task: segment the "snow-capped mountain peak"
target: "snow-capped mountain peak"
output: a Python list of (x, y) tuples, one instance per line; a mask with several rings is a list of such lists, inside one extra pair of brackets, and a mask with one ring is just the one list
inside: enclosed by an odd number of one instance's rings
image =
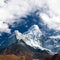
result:
[(32, 25), (34, 26), (30, 27), (29, 31), (30, 29), (35, 30), (37, 31), (40, 30), (38, 26), (39, 25)]
[(26, 32), (23, 34), (16, 30), (15, 33), (19, 44), (21, 39), (28, 45), (36, 49), (38, 48), (42, 50), (48, 50), (44, 48), (41, 46), (40, 38), (41, 40), (42, 33), (38, 26), (36, 25), (32, 25), (34, 26), (30, 27), (30, 29)]
[(41, 35), (42, 34), (41, 30), (40, 30), (38, 25), (34, 25), (30, 27), (27, 32), (23, 33), (25, 34), (32, 33), (36, 34), (38, 31)]
[(23, 34), (16, 30), (15, 32), (17, 40), (18, 40), (18, 42), (19, 44), (21, 39), (25, 42), (27, 42), (25, 43), (33, 47), (34, 48), (39, 48), (43, 50), (43, 47), (42, 49), (40, 41), (42, 34), (42, 33), (38, 26), (36, 25), (34, 25), (31, 27), (30, 28), (27, 32), (23, 33)]
[(23, 34), (16, 30), (15, 32), (17, 40), (18, 40), (18, 44), (21, 44), (20, 40), (21, 41), (22, 40), (28, 45), (34, 48), (34, 49), (38, 49), (37, 48), (42, 50), (46, 50), (51, 52), (49, 49), (43, 48), (40, 41), (42, 34), (42, 33), (38, 26), (36, 25), (32, 25), (34, 26), (30, 27), (30, 29), (26, 32)]
[[(15, 34), (18, 40), (19, 39), (25, 39), (23, 38), (30, 37), (37, 38), (41, 36), (42, 34), (42, 32), (41, 31), (37, 25), (32, 25), (34, 26), (30, 27), (30, 29), (26, 32), (22, 34), (22, 33), (17, 30), (15, 30)], [(35, 37), (33, 37), (33, 36), (34, 36)]]
[[(30, 29), (26, 32), (22, 34), (22, 33), (17, 30), (7, 39), (9, 40), (6, 40), (1, 44), (0, 49), (2, 49), (7, 47), (11, 45), (13, 45), (11, 44), (18, 42), (16, 43), (21, 44), (21, 40), (25, 42), (28, 46), (30, 46), (35, 49), (39, 49), (48, 51), (52, 52), (51, 51), (47, 49), (42, 47), (42, 44), (40, 40), (42, 40), (41, 35), (42, 37), (42, 32), (41, 31), (37, 25), (32, 25), (34, 26), (30, 27)], [(3, 47), (4, 48), (2, 48), (2, 47)]]
[(42, 33), (38, 26), (39, 25), (34, 25), (31, 27), (30, 28), (26, 33), (25, 31), (24, 36), (25, 34), (28, 38), (28, 41), (27, 42), (32, 46), (37, 47), (41, 45), (40, 43), (40, 39), (42, 35)]

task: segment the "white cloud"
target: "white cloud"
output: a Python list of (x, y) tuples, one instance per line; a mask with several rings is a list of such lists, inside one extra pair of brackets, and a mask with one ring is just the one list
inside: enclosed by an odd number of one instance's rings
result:
[(10, 29), (8, 29), (8, 25), (4, 23), (0, 22), (0, 33), (4, 32), (8, 33), (12, 33), (10, 31)]
[(45, 10), (45, 12), (40, 13), (40, 16), (45, 24), (51, 29), (53, 29), (59, 31), (60, 31), (60, 6), (59, 8), (60, 4), (60, 0), (49, 0), (51, 1), (47, 0), (45, 1), (48, 3), (46, 3), (48, 7), (48, 10)]
[(48, 16), (48, 15), (44, 13), (40, 13), (40, 16), (43, 20), (44, 24), (46, 24), (50, 29), (59, 30), (60, 30), (60, 20), (59, 16), (55, 16), (55, 14), (52, 18)]
[[(42, 18), (45, 24), (47, 24), (47, 25), (50, 29), (60, 30), (60, 21), (59, 21), (60, 19), (59, 18), (60, 18), (60, 8), (59, 8), (59, 5), (60, 3), (59, 3), (60, 2), (59, 0), (51, 0), (49, 1), (49, 0), (0, 0), (0, 27), (2, 28), (0, 29), (2, 32), (7, 32), (5, 30), (7, 29), (8, 30), (11, 31), (9, 28), (8, 24), (13, 25), (14, 22), (17, 22), (18, 20), (14, 20), (19, 18), (23, 16), (25, 16), (30, 13), (29, 12), (32, 12), (35, 11), (36, 9), (39, 9), (41, 11), (41, 9), (43, 9), (42, 13), (40, 13), (40, 16)], [(4, 1), (7, 1), (7, 3), (5, 3)], [(3, 25), (4, 27), (1, 27)], [(50, 15), (50, 17), (48, 15)], [(4, 25), (6, 25), (4, 26)], [(47, 14), (48, 13), (48, 14)], [(6, 27), (5, 27), (6, 26)], [(4, 29), (4, 30), (3, 30)]]
[(47, 3), (49, 7), (55, 14), (60, 15), (60, 0), (49, 0), (51, 1), (47, 0), (48, 3)]
[[(41, 1), (43, 0), (0, 0), (0, 32), (6, 32), (6, 31), (10, 32), (10, 30), (8, 24), (12, 25), (14, 25), (12, 24), (18, 20), (14, 20), (19, 18), (21, 18), (19, 17), (26, 16), (28, 14), (30, 13), (28, 12), (32, 12), (36, 9), (38, 8), (36, 7), (42, 7), (44, 4), (45, 3)], [(7, 2), (6, 3), (6, 1), (7, 1)], [(2, 26), (3, 26), (3, 27), (2, 28)]]

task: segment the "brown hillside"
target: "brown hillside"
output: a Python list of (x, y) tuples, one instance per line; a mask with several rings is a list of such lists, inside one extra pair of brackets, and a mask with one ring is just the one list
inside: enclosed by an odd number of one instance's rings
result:
[(22, 56), (18, 56), (11, 54), (13, 55), (0, 55), (0, 60), (60, 60), (60, 54), (50, 55), (49, 54), (38, 58), (37, 57), (35, 58), (30, 57), (32, 56), (26, 55)]
[(20, 60), (20, 58), (15, 55), (0, 55), (0, 60)]

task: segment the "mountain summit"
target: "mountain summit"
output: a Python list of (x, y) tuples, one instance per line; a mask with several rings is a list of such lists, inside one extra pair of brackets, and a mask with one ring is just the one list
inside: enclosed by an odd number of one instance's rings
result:
[(16, 30), (15, 33), (19, 44), (21, 39), (28, 45), (34, 48), (35, 49), (37, 49), (46, 50), (51, 51), (47, 49), (42, 47), (42, 44), (40, 40), (42, 40), (42, 38), (41, 38), (43, 35), (41, 31), (38, 26), (39, 25), (35, 25), (31, 26), (29, 30), (27, 32), (23, 33), (23, 34)]
[(33, 25), (28, 31), (23, 34), (18, 31), (15, 31), (15, 32), (17, 39), (19, 44), (20, 42), (19, 41), (22, 39), (26, 44), (36, 49), (38, 48), (44, 50), (43, 46), (42, 48), (41, 45), (40, 41), (42, 34), (42, 33), (38, 26), (37, 25)]

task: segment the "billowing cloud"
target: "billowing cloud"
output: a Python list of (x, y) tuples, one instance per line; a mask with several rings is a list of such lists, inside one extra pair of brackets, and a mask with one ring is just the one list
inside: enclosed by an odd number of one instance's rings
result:
[(8, 29), (8, 25), (4, 23), (0, 22), (0, 33), (4, 32), (8, 33), (12, 33), (10, 31), (10, 29)]
[[(60, 16), (60, 10), (59, 6), (60, 2), (59, 4), (60, 1), (58, 0), (49, 0), (51, 1), (47, 0), (0, 0), (0, 32), (4, 32), (8, 31), (8, 34), (11, 30), (9, 27), (9, 25), (12, 25), (13, 27), (13, 23), (18, 21), (18, 22), (22, 21), (20, 19), (18, 20), (16, 19), (23, 17), (24, 17), (31, 12), (32, 12), (38, 9), (40, 10), (40, 16), (45, 24), (47, 24), (47, 26), (51, 29), (60, 30), (60, 20), (59, 22), (60, 18), (59, 20)], [(2, 26), (3, 26), (3, 27), (2, 28)]]
[(55, 16), (55, 15), (51, 17), (50, 18), (47, 14), (43, 13), (40, 13), (40, 16), (43, 20), (44, 24), (48, 26), (49, 29), (60, 30), (60, 20), (59, 16)]
[(45, 24), (51, 29), (53, 29), (59, 31), (60, 31), (60, 6), (59, 8), (60, 4), (60, 0), (49, 0), (51, 1), (47, 0), (46, 0), (47, 2), (48, 7), (49, 9), (44, 13), (45, 12), (40, 13), (40, 16)]
[[(42, 7), (44, 5), (44, 2), (42, 2), (42, 0), (0, 0), (0, 32), (6, 32), (7, 31), (10, 32), (11, 30), (9, 29), (9, 25), (13, 25), (14, 22), (17, 22), (18, 20), (14, 20), (27, 15), (27, 14), (29, 14), (30, 12), (32, 12), (37, 9), (38, 7)], [(19, 21), (20, 21), (20, 20)], [(2, 26), (3, 26), (3, 27)]]

